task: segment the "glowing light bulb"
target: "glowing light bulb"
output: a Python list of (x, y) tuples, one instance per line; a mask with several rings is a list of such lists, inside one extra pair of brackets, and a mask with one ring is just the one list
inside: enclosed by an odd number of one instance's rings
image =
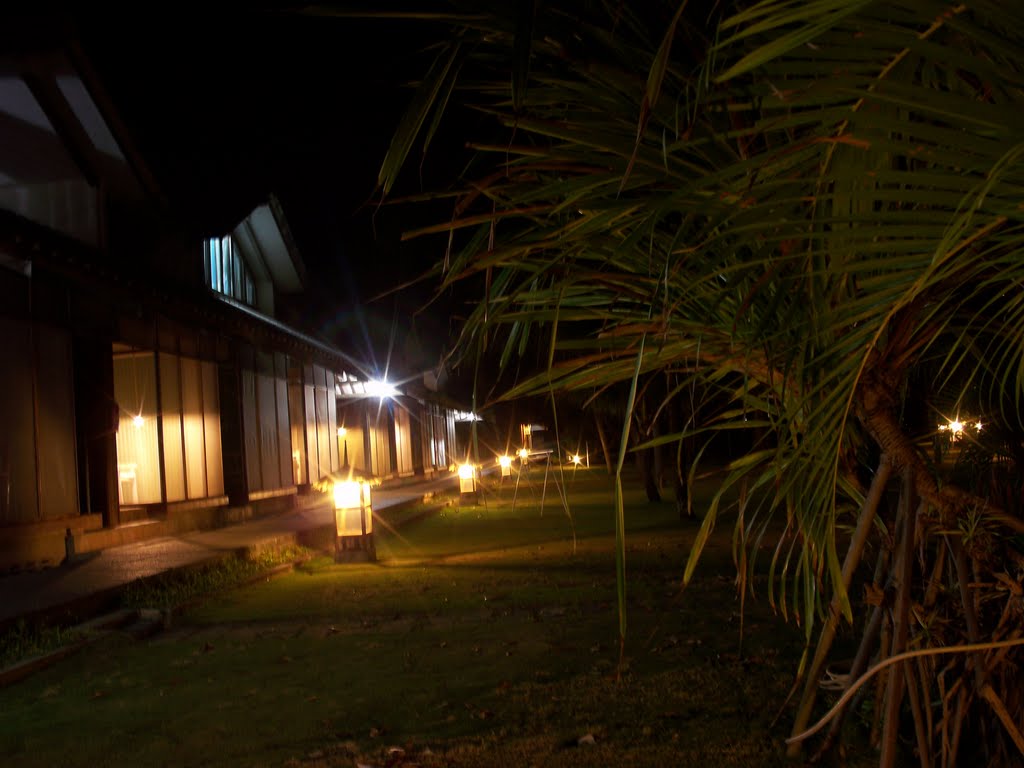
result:
[(144, 424), (144, 420), (141, 415), (137, 415), (132, 418), (133, 424), (137, 428), (141, 428)]

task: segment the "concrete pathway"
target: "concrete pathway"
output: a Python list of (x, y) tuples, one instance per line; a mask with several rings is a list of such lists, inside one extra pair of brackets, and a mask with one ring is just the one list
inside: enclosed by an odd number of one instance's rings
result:
[[(321, 538), (331, 537), (334, 526), (334, 510), (329, 500), (318, 500), (315, 504), (298, 508), (292, 512), (217, 529), (159, 538), (103, 550), (58, 567), (39, 571), (18, 573), (0, 577), (0, 629), (23, 617), (44, 615), (56, 619), (82, 620), (115, 604), (118, 590), (134, 580), (232, 555), (239, 551), (297, 543), (319, 534)], [(373, 509), (379, 511), (422, 501), (426, 494), (456, 488), (457, 477), (449, 476), (434, 480), (373, 489)]]

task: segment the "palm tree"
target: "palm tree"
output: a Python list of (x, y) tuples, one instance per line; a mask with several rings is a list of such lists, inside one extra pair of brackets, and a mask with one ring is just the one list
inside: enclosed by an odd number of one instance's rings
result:
[[(625, 3), (521, 3), (506, 11), (454, 15), (381, 170), (381, 187), (389, 191), (417, 136), (433, 137), (445, 108), (458, 99), (491, 118), (447, 221), (411, 234), (445, 233), (450, 245), (437, 271), (446, 285), (473, 277), (483, 286), (481, 301), (463, 331), (462, 347), (500, 343), (511, 353), (539, 343), (547, 350), (546, 366), (505, 394), (590, 390), (630, 381), (630, 410), (639, 381), (664, 372), (708, 395), (701, 422), (660, 442), (756, 429), (750, 450), (730, 463), (683, 572), (689, 581), (726, 490), (742, 481), (759, 500), (735, 521), (741, 542), (756, 542), (771, 523), (784, 529), (770, 562), (771, 598), (783, 615), (804, 625), (809, 645), (792, 737), (805, 731), (835, 635), (847, 624), (862, 634), (852, 678), (874, 665), (881, 671), (872, 692), (881, 765), (893, 766), (903, 735), (925, 765), (954, 766), (969, 750), (995, 765), (1024, 765), (1024, 697), (1014, 677), (1020, 661), (1024, 520), (1006, 504), (1006, 488), (1020, 488), (1024, 335), (1024, 7), (993, 0), (821, 0), (809, 4), (770, 0), (709, 13), (665, 0), (636, 9)], [(835, 741), (840, 714), (822, 748)], [(982, 476), (963, 467), (997, 467)], [(852, 595), (855, 576), (866, 597)], [(754, 567), (753, 547), (741, 574)]]

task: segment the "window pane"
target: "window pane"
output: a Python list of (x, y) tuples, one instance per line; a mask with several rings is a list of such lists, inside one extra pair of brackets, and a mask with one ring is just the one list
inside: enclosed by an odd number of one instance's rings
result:
[(190, 499), (201, 498), (207, 496), (205, 467), (206, 463), (203, 412), (203, 395), (199, 361), (188, 358), (181, 358), (181, 378), (187, 493)]
[(115, 355), (114, 360), (114, 389), (120, 415), (116, 440), (120, 503), (125, 505), (159, 503), (161, 499), (159, 456), (156, 421), (157, 417), (155, 364), (153, 352), (132, 352)]
[(201, 363), (203, 388), (204, 427), (206, 448), (207, 491), (210, 496), (222, 495), (224, 491), (222, 454), (220, 430), (219, 403), (217, 368), (215, 364), (210, 362)]
[(161, 352), (159, 360), (160, 366), (161, 400), (163, 419), (163, 437), (165, 482), (167, 501), (180, 501), (186, 499), (183, 452), (178, 357)]
[(230, 295), (232, 290), (232, 274), (231, 261), (232, 255), (231, 242), (230, 238), (226, 237), (222, 239), (221, 257), (222, 255), (222, 274), (221, 291), (227, 295)]

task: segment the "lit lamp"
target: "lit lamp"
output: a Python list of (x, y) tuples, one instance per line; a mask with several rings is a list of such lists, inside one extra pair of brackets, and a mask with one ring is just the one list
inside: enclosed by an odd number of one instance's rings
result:
[(465, 463), (460, 465), (458, 469), (460, 493), (460, 502), (464, 502), (475, 503), (477, 499), (476, 471), (475, 464)]
[(334, 482), (333, 489), (336, 523), (336, 561), (342, 562), (363, 561), (372, 561), (376, 559), (372, 531), (372, 513), (370, 483), (354, 480)]
[(571, 457), (571, 463), (577, 468), (582, 462), (582, 457), (578, 454), (572, 454)]
[(529, 458), (529, 450), (525, 447), (517, 450), (517, 455), (523, 464), (527, 463)]
[(509, 477), (511, 474), (511, 466), (512, 460), (510, 456), (506, 455), (498, 456), (498, 463), (501, 469), (501, 477)]

